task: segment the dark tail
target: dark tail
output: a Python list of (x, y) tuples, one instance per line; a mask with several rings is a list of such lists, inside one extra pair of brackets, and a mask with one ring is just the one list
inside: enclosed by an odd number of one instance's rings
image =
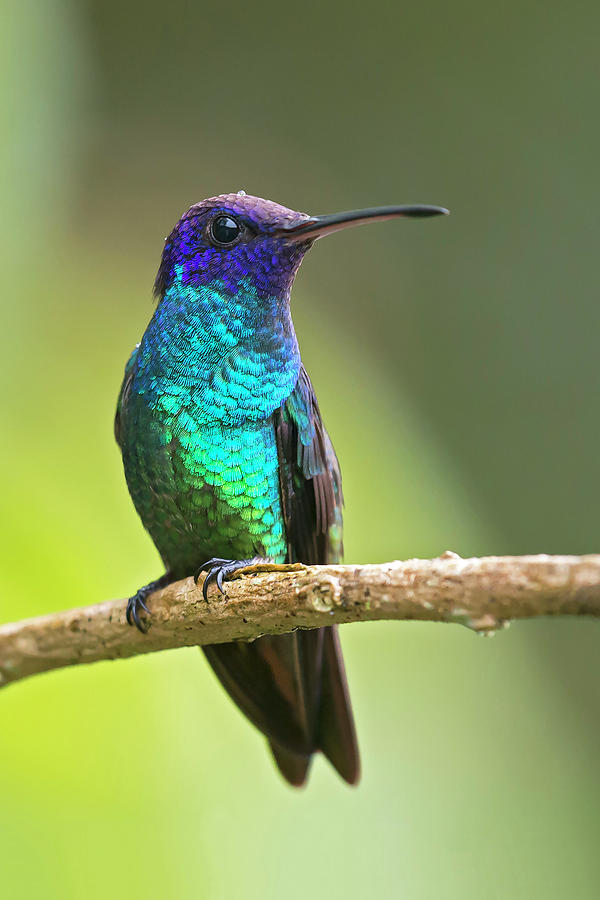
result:
[(236, 642), (206, 646), (202, 648), (215, 673), (232, 698), (244, 713), (268, 738), (275, 760), (285, 778), (296, 787), (305, 783), (313, 753), (321, 750), (347, 782), (356, 784), (360, 773), (359, 754), (341, 650), (336, 626), (278, 636), (264, 636), (251, 643)]

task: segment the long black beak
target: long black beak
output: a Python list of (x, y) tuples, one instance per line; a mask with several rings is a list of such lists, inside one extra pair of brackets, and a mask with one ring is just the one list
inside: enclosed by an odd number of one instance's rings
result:
[(317, 216), (286, 228), (282, 232), (291, 240), (313, 240), (347, 227), (358, 225), (373, 221), (383, 221), (398, 217), (411, 217), (420, 218), (441, 215), (448, 215), (449, 211), (442, 207), (427, 205), (404, 205), (400, 206), (377, 207), (343, 212), (331, 215)]

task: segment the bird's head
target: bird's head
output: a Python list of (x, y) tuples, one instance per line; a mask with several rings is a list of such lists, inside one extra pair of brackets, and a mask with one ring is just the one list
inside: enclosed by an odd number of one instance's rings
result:
[(322, 216), (313, 216), (292, 210), (271, 201), (248, 195), (242, 191), (206, 199), (192, 206), (182, 217), (166, 240), (160, 267), (155, 284), (155, 292), (160, 298), (176, 280), (185, 287), (200, 287), (218, 281), (227, 293), (236, 294), (249, 285), (259, 298), (288, 296), (296, 271), (305, 253), (318, 238), (349, 226), (403, 216), (418, 217), (446, 214), (447, 210), (439, 207), (418, 205), (373, 208)]

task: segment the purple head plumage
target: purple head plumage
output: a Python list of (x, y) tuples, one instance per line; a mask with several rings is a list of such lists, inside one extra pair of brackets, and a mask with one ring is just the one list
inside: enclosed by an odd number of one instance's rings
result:
[(161, 297), (175, 277), (185, 285), (198, 286), (219, 278), (227, 291), (238, 292), (240, 284), (250, 281), (260, 296), (288, 294), (296, 271), (306, 251), (320, 237), (346, 227), (372, 221), (381, 221), (401, 216), (418, 217), (447, 214), (445, 208), (422, 205), (379, 207), (322, 216), (313, 216), (292, 210), (274, 202), (239, 192), (209, 198), (191, 206), (181, 218), (167, 239), (155, 285), (155, 293)]

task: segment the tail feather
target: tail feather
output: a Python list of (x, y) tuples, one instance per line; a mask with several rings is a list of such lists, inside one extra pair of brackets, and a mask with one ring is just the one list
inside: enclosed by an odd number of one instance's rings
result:
[(318, 746), (336, 769), (342, 778), (351, 784), (356, 784), (360, 776), (360, 762), (358, 746), (342, 653), (337, 628), (328, 626), (324, 631), (321, 697), (317, 740)]
[(359, 756), (342, 655), (335, 625), (320, 629), (277, 636), (266, 636), (251, 643), (227, 643), (203, 647), (206, 657), (224, 687), (243, 712), (268, 738), (275, 760), (282, 774), (292, 785), (299, 786), (305, 782), (313, 754), (321, 749), (346, 782), (355, 784), (359, 776)]
[(303, 755), (291, 752), (275, 742), (270, 740), (270, 748), (276, 763), (281, 773), (292, 786), (300, 787), (305, 784), (313, 755)]

